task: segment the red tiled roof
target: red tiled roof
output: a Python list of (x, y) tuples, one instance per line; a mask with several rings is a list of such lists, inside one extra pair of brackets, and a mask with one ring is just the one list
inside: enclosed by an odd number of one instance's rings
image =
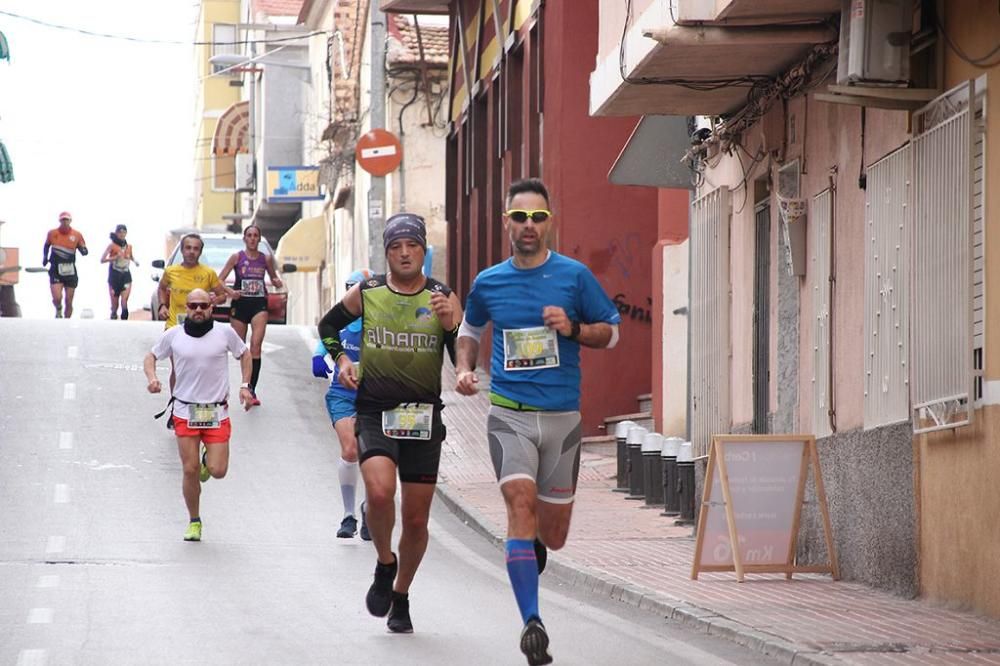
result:
[(302, 7), (304, 0), (253, 0), (253, 7), (255, 15), (263, 14), (267, 16), (276, 17), (298, 17)]
[[(390, 48), (388, 56), (390, 64), (417, 64), (420, 60), (420, 48), (417, 36), (417, 30), (410, 17), (398, 14), (390, 14), (391, 19), (388, 23), (388, 29), (389, 35), (399, 42), (402, 48)], [(449, 31), (447, 27), (441, 26), (431, 26), (420, 24), (420, 37), (423, 44), (424, 58), (428, 65), (445, 67), (449, 58)]]

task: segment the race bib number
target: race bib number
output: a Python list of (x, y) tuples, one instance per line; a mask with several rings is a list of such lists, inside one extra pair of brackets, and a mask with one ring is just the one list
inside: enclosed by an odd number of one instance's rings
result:
[(401, 405), (394, 409), (382, 412), (382, 421), (383, 433), (390, 438), (399, 439), (405, 439), (430, 440), (433, 423), (433, 405), (429, 404), (414, 403)]
[(241, 283), (241, 292), (244, 297), (261, 297), (265, 296), (265, 287), (264, 280), (256, 279), (244, 279)]
[(114, 269), (120, 271), (124, 272), (129, 270), (129, 260), (123, 256), (119, 256), (114, 259), (113, 265)]
[(503, 330), (504, 346), (504, 368), (509, 371), (535, 370), (555, 368), (559, 366), (559, 350), (556, 331), (547, 327), (537, 327), (522, 329), (507, 329)]
[(76, 275), (75, 263), (57, 263), (56, 266), (58, 275), (62, 277), (72, 276)]
[(220, 415), (221, 405), (215, 404), (190, 404), (188, 426), (194, 429), (206, 429), (219, 427), (221, 418)]

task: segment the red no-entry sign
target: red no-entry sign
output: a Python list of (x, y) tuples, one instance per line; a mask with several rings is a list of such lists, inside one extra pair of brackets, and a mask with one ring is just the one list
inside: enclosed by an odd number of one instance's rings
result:
[(392, 133), (382, 129), (375, 129), (363, 135), (358, 140), (355, 153), (357, 162), (361, 168), (375, 176), (384, 176), (395, 170), (400, 164), (402, 160), (402, 147), (398, 138)]

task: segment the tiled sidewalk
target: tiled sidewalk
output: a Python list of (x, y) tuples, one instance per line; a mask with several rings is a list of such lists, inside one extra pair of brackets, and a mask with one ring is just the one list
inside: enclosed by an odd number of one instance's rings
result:
[[(1000, 621), (904, 599), (859, 584), (833, 580), (823, 575), (796, 575), (790, 582), (782, 575), (748, 575), (745, 583), (737, 583), (734, 574), (700, 574), (698, 582), (690, 579), (694, 540), (691, 528), (675, 527), (673, 521), (614, 492), (615, 459), (585, 452), (582, 462), (574, 519), (567, 547), (550, 555), (548, 571), (568, 581), (716, 633), (792, 664), (1000, 664)], [(450, 369), (445, 371), (444, 418), (449, 433), (443, 452), (439, 497), (486, 536), (499, 542), (503, 538), (506, 517), (485, 444), (485, 415), (489, 405), (484, 391), (472, 399), (456, 394)]]

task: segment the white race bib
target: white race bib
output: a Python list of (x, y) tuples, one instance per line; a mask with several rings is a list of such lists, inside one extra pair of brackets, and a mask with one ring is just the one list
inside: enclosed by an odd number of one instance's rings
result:
[(410, 403), (401, 405), (392, 410), (382, 412), (382, 423), (383, 433), (390, 438), (399, 439), (405, 439), (430, 440), (433, 423), (433, 404)]
[(62, 277), (71, 276), (76, 275), (75, 263), (57, 263), (56, 266), (58, 275)]
[(221, 405), (213, 404), (189, 404), (189, 413), (188, 426), (194, 429), (206, 429), (219, 427), (221, 419), (220, 417)]
[(128, 259), (121, 255), (120, 255), (114, 259), (113, 264), (114, 269), (120, 271), (124, 272), (129, 270), (130, 263)]
[(559, 367), (559, 349), (556, 331), (545, 326), (521, 329), (507, 329), (503, 330), (504, 346), (504, 369), (508, 371), (539, 370)]
[(264, 280), (258, 279), (244, 279), (241, 283), (241, 294), (245, 297), (261, 297), (266, 296)]

